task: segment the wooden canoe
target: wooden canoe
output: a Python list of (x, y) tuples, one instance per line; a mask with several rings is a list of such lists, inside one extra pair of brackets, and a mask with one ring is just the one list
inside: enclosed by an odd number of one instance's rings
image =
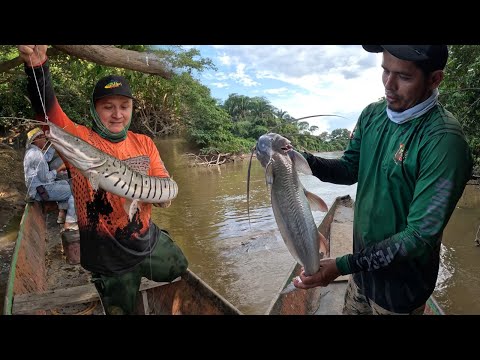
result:
[[(341, 315), (342, 313), (345, 292), (347, 287), (348, 276), (342, 276), (338, 278), (332, 283), (325, 287), (318, 287), (307, 290), (296, 289), (282, 295), (282, 291), (291, 283), (294, 278), (300, 274), (301, 266), (298, 264), (294, 264), (292, 269), (282, 288), (278, 291), (267, 311), (266, 314), (271, 315)], [(329, 257), (336, 257), (351, 252), (353, 248), (352, 240), (353, 226), (353, 201), (349, 195), (337, 197), (319, 226), (319, 230), (326, 238), (331, 245)], [(444, 315), (444, 312), (433, 297), (430, 297), (427, 302), (424, 314), (433, 315)]]
[[(90, 274), (79, 265), (69, 265), (63, 256), (60, 238), (60, 225), (56, 224), (56, 204), (32, 202), (26, 205), (21, 222), (14, 252), (12, 258), (3, 311), (4, 315), (29, 314), (44, 315), (57, 314), (78, 315), (90, 314), (99, 315), (105, 313), (95, 287), (89, 280)], [(194, 315), (241, 315), (243, 314), (189, 269), (185, 275), (169, 283), (157, 283), (143, 277), (138, 296), (138, 314), (147, 315), (173, 314)]]

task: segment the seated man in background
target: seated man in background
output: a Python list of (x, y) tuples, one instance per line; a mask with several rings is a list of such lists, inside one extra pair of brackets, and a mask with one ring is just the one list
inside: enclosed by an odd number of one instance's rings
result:
[[(45, 157), (48, 163), (50, 172), (52, 170), (62, 169), (61, 168), (62, 163), (63, 165), (63, 161), (56, 150), (51, 146), (50, 145), (45, 153)], [(69, 180), (69, 175), (67, 170), (65, 167), (65, 169), (61, 171), (57, 171), (56, 180)]]
[(48, 161), (51, 160), (52, 152), (44, 153), (47, 144), (47, 140), (43, 131), (39, 128), (35, 128), (27, 134), (26, 152), (24, 158), (24, 166), (25, 182), (27, 189), (27, 198), (31, 200), (42, 201), (57, 201), (60, 212), (57, 221), (59, 223), (64, 223), (63, 230), (78, 230), (77, 219), (71, 188), (69, 183), (65, 180), (55, 180), (58, 173), (65, 170), (65, 166), (62, 162), (58, 168), (53, 170), (49, 170)]

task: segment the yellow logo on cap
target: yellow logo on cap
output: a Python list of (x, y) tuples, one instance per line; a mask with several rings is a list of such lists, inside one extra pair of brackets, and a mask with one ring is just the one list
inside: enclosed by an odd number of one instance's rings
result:
[(105, 89), (116, 88), (122, 86), (122, 83), (118, 82), (111, 82), (104, 86)]

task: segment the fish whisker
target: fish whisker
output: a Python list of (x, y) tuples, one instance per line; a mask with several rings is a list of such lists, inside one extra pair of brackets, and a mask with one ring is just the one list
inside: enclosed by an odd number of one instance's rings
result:
[(252, 148), (251, 155), (249, 161), (248, 171), (247, 176), (247, 213), (249, 224), (250, 230), (251, 228), (251, 223), (249, 211), (249, 197), (250, 181), (251, 167), (253, 155), (255, 151), (256, 147), (256, 145)]

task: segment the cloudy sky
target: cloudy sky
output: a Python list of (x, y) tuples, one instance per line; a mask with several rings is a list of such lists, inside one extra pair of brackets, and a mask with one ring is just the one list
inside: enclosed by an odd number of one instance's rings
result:
[(368, 104), (377, 100), (384, 95), (381, 77), (381, 55), (368, 53), (359, 45), (343, 46), (329, 45), (203, 45), (190, 47), (199, 48), (202, 57), (210, 58), (217, 67), (216, 71), (207, 70), (196, 76), (201, 83), (210, 88), (212, 96), (223, 101), (227, 99), (230, 94), (235, 93), (252, 97), (259, 96), (267, 98), (273, 106), (287, 112), (295, 118), (312, 115), (325, 114), (335, 114), (348, 118), (324, 117), (305, 119), (312, 125), (317, 125), (320, 131), (331, 131), (338, 128), (345, 128), (352, 130), (361, 111)]

